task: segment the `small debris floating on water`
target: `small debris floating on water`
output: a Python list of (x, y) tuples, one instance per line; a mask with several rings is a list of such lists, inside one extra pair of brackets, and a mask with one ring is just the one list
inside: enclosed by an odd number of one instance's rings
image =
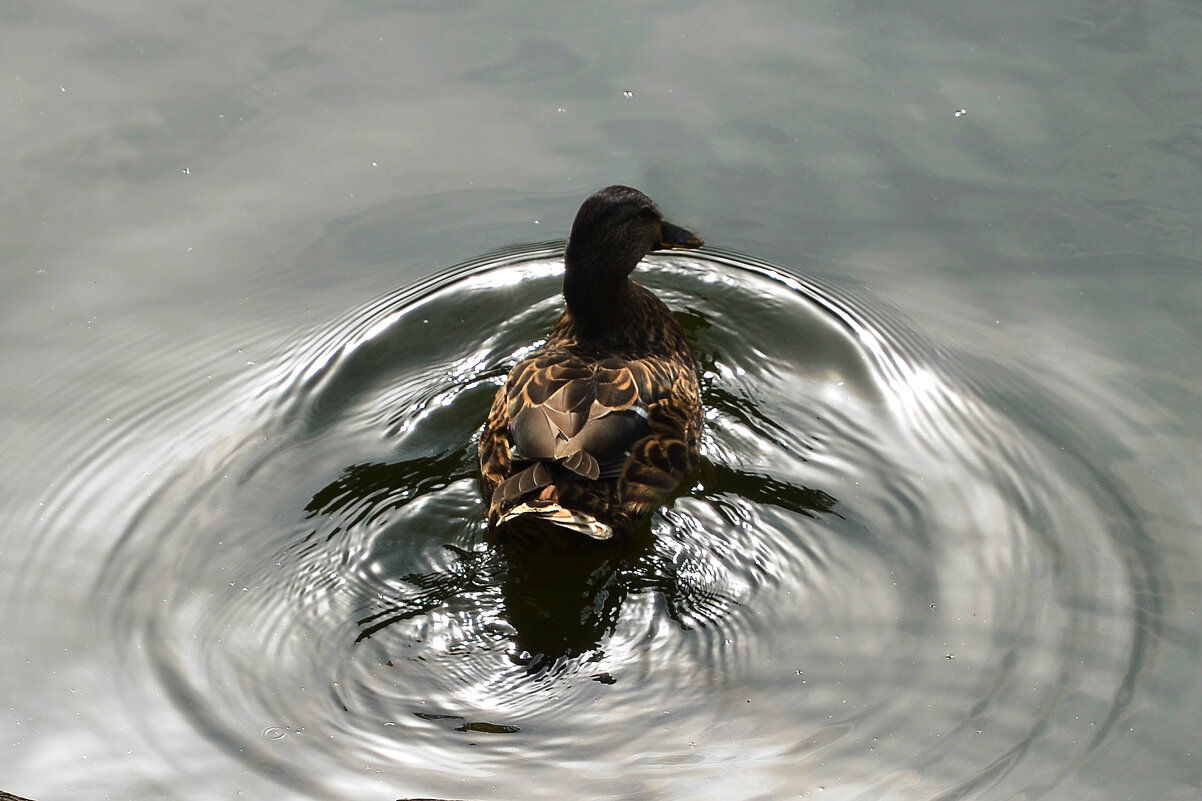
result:
[(461, 726), (456, 727), (454, 731), (469, 732), (476, 732), (494, 734), (504, 734), (520, 732), (520, 727), (479, 721), (466, 721), (463, 716), (456, 715), (418, 712), (412, 713), (420, 719), (433, 721), (440, 720), (465, 721)]

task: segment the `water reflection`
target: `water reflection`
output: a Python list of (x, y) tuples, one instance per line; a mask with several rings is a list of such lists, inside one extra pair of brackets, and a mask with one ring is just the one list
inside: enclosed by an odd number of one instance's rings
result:
[[(472, 614), (507, 628), (512, 644), (510, 658), (533, 675), (562, 670), (567, 662), (587, 663), (613, 631), (624, 600), (629, 593), (655, 591), (663, 597), (669, 616), (683, 628), (706, 624), (734, 601), (707, 586), (689, 586), (689, 575), (679, 575), (671, 562), (657, 557), (652, 532), (646, 527), (633, 539), (601, 549), (577, 553), (556, 553), (518, 543), (485, 542), (472, 551), (444, 542), (451, 560), (437, 570), (389, 577), (398, 588), (371, 601), (376, 610), (356, 620), (358, 643), (398, 623), (454, 607), (473, 607)], [(318, 539), (326, 543), (358, 526), (369, 530), (376, 521), (455, 482), (475, 477), (474, 450), (467, 450), (393, 463), (351, 465), (339, 478), (318, 492), (304, 509), (309, 518), (320, 516), (324, 524), (305, 534), (298, 549), (302, 554)], [(737, 508), (725, 498), (738, 497), (753, 504), (773, 505), (806, 517), (834, 512), (835, 498), (820, 490), (794, 486), (765, 475), (745, 472), (707, 460), (700, 463), (690, 495), (709, 504), (727, 521), (737, 521)], [(692, 531), (693, 537), (706, 537), (706, 532)], [(493, 601), (496, 609), (481, 608)]]

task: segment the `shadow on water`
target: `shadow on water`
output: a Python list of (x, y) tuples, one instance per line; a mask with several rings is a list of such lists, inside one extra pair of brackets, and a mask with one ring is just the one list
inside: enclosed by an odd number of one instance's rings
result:
[[(669, 616), (684, 629), (703, 625), (737, 602), (710, 588), (693, 586), (655, 549), (654, 536), (647, 526), (629, 541), (578, 553), (551, 553), (513, 543), (496, 543), (490, 535), (474, 550), (443, 542), (450, 562), (434, 571), (410, 572), (395, 578), (405, 589), (374, 601), (375, 611), (356, 620), (356, 644), (399, 623), (467, 603), (480, 604), (497, 587), (495, 618), (510, 627), (513, 647), (510, 658), (533, 675), (561, 670), (572, 661), (587, 663), (614, 629), (624, 600), (630, 593), (655, 592), (663, 598)], [(460, 480), (477, 476), (474, 447), (399, 462), (352, 465), (339, 478), (317, 492), (305, 508), (307, 518), (322, 517), (325, 523), (303, 535), (299, 548), (303, 553), (317, 539), (328, 541), (357, 527), (365, 527)], [(728, 496), (740, 497), (752, 503), (768, 505), (808, 517), (833, 513), (837, 500), (821, 490), (795, 486), (766, 475), (743, 471), (702, 459), (686, 494), (723, 511)], [(724, 400), (710, 397), (709, 403), (722, 404)], [(596, 680), (613, 681), (606, 673)]]

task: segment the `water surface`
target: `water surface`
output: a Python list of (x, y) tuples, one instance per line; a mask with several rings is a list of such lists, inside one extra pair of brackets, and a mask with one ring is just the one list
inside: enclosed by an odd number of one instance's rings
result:
[[(1189, 3), (1063, 3), (1026, 9), (928, 4), (905, 10), (680, 3), (652, 11), (614, 3), (573, 10), (323, 2), (245, 12), (217, 4), (83, 10), (57, 4), (0, 3), (0, 62), (6, 75), (0, 293), (0, 591), (4, 598), (0, 789), (28, 796), (384, 798), (1195, 798), (1200, 786), (1198, 653), (1199, 237), (1199, 14)], [(707, 418), (699, 473), (630, 545), (586, 557), (546, 560), (504, 552), (484, 532), (471, 440), (500, 380), (558, 313), (557, 242), (583, 196), (616, 180), (638, 185), (717, 248), (649, 261), (640, 277), (676, 309), (702, 360)]]

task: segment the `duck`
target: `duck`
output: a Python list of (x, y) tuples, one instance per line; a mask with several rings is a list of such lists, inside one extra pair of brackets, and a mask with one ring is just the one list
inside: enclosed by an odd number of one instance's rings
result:
[(554, 550), (575, 550), (631, 537), (697, 465), (703, 416), (697, 363), (686, 334), (666, 303), (629, 277), (647, 254), (660, 250), (697, 248), (705, 244), (696, 234), (666, 221), (652, 198), (632, 187), (614, 184), (585, 198), (574, 220), (564, 251), (563, 295), (565, 307), (540, 347), (513, 367), (496, 394), (479, 439), (480, 473), (489, 526), (502, 542), (518, 541)]

